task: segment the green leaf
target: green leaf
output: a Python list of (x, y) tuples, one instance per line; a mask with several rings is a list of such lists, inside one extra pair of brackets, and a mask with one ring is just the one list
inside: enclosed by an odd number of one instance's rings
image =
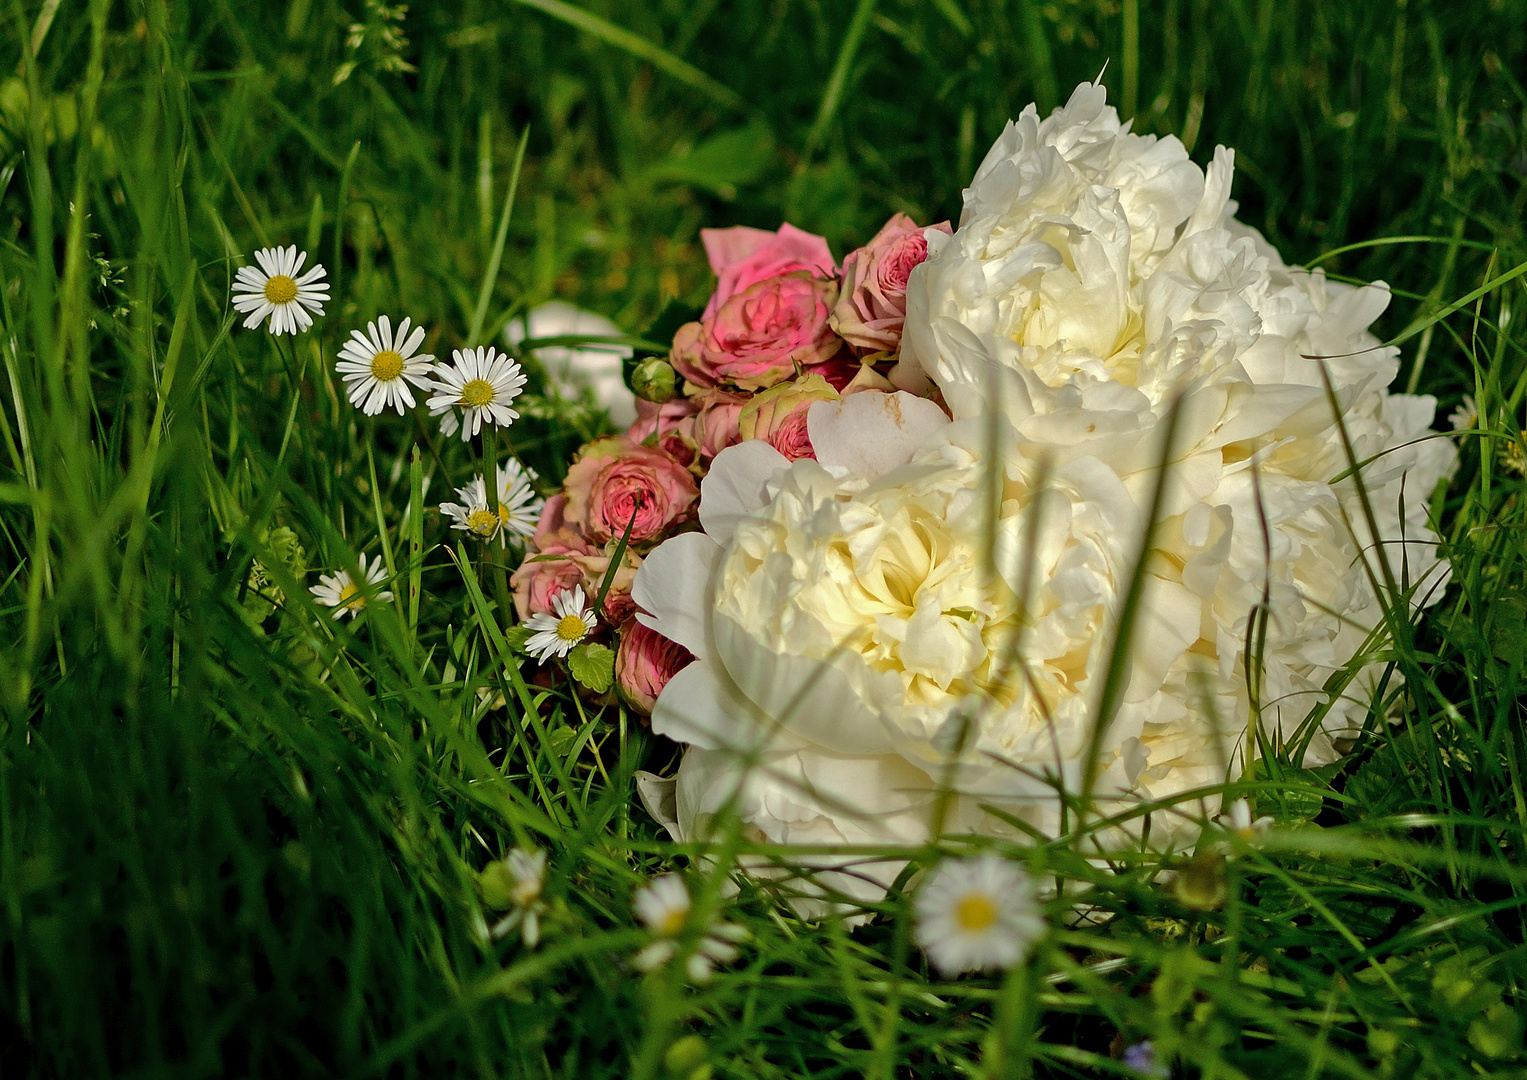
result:
[(568, 669), (576, 681), (596, 693), (605, 693), (613, 685), (615, 653), (608, 647), (601, 644), (586, 643), (574, 647), (567, 656)]
[(510, 649), (520, 653), (526, 652), (529, 639), (533, 636), (534, 632), (525, 625), (521, 624), (506, 629), (503, 633), (503, 637)]
[(756, 119), (745, 126), (721, 132), (680, 153), (672, 155), (651, 165), (646, 171), (646, 179), (682, 183), (705, 190), (724, 200), (736, 199), (740, 188), (758, 179), (775, 159), (775, 141), (772, 131), (765, 122)]
[(1496, 658), (1508, 664), (1527, 654), (1527, 600), (1519, 595), (1509, 595), (1498, 599), (1490, 607), (1490, 642), (1492, 651)]

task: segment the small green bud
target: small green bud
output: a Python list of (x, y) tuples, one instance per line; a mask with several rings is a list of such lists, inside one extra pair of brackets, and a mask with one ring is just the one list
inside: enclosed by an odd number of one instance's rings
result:
[(496, 860), (488, 865), (479, 875), (479, 884), (485, 905), (494, 910), (505, 910), (513, 906), (513, 893), (515, 882), (508, 868), (502, 860)]
[(671, 364), (659, 357), (650, 357), (641, 361), (636, 367), (632, 376), (632, 388), (637, 397), (656, 404), (663, 404), (673, 399), (677, 394), (677, 375)]
[(664, 1069), (666, 1074), (676, 1080), (707, 1080), (711, 1072), (710, 1066), (705, 1060), (707, 1050), (705, 1042), (700, 1036), (692, 1034), (679, 1039), (668, 1048), (664, 1055)]
[(1173, 891), (1178, 901), (1187, 908), (1198, 911), (1212, 911), (1221, 906), (1227, 897), (1227, 886), (1224, 857), (1214, 852), (1200, 852), (1189, 859), (1180, 869), (1173, 883)]

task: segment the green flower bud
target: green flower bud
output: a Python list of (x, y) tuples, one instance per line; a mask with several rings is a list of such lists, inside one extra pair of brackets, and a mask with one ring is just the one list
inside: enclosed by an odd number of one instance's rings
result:
[(659, 357), (649, 357), (639, 362), (632, 375), (632, 388), (637, 397), (656, 404), (663, 404), (673, 399), (677, 394), (677, 376), (673, 367), (665, 360)]

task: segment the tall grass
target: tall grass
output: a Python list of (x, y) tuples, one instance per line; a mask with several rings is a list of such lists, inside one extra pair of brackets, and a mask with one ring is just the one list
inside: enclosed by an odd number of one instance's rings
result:
[[(1480, 289), (1527, 260), (1527, 6), (1182, 0), (779, 3), (456, 0), (415, 6), (399, 24), (378, 4), (15, 0), (0, 12), (0, 354), (0, 1065), (3, 1076), (484, 1075), (568, 1077), (1123, 1076), (1122, 1047), (1146, 1040), (1184, 1076), (1523, 1076), (1526, 575), (1523, 278)], [(461, 444), (350, 410), (331, 368), (347, 331), (382, 312), (425, 323), (432, 352), (495, 338), (511, 317), (553, 295), (600, 310), (639, 333), (670, 299), (700, 302), (709, 288), (697, 227), (789, 220), (829, 237), (840, 255), (898, 209), (927, 221), (958, 214), (960, 189), (1003, 121), (1033, 99), (1045, 110), (1103, 66), (1113, 100), (1134, 106), (1137, 130), (1178, 133), (1200, 161), (1220, 142), (1236, 146), (1241, 214), (1296, 260), (1395, 286), (1383, 332), (1408, 338), (1401, 382), (1442, 400), (1440, 423), (1466, 392), (1481, 406), (1456, 478), (1435, 504), (1455, 573), (1446, 598), (1391, 650), (1405, 687), (1349, 758), (1317, 774), (1272, 761), (1242, 787), (1281, 826), (1260, 849), (1182, 861), (1173, 885), (1146, 859), (1103, 873), (1057, 842), (1021, 852), (1039, 872), (1085, 881), (1108, 922), (1059, 926), (1031, 964), (1003, 979), (936, 980), (909, 944), (907, 901), (895, 892), (866, 927), (803, 923), (748, 885), (727, 910), (754, 933), (743, 960), (702, 990), (625, 966), (643, 939), (630, 914), (631, 892), (657, 869), (687, 864), (632, 800), (632, 774), (669, 754), (633, 719), (522, 680), (496, 625), (494, 571), (456, 552), (432, 506), (471, 470)], [(263, 243), (297, 243), (329, 266), (335, 299), (313, 333), (279, 342), (239, 328), (227, 301), (232, 269)], [(551, 851), (544, 943), (492, 942), (478, 871), (516, 843)], [(586, 404), (543, 397), (510, 432), (511, 447), (552, 481), (601, 420)], [(307, 571), (352, 566), (358, 553), (383, 553), (398, 599), (341, 624), (311, 607)]]

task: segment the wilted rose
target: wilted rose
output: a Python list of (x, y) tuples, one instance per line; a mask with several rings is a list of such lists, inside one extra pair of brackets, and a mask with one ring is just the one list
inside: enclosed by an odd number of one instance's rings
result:
[(637, 543), (658, 537), (689, 513), (699, 494), (692, 474), (661, 448), (643, 446), (624, 436), (610, 436), (586, 445), (568, 472), (565, 485), (567, 522), (578, 527), (589, 541), (598, 546), (624, 535), (630, 526), (630, 542)]
[[(842, 288), (831, 318), (831, 327), (859, 353), (881, 351), (892, 353), (898, 351), (906, 314), (906, 288), (912, 269), (927, 259), (928, 248), (924, 232), (907, 214), (897, 213), (885, 224), (868, 244), (849, 254), (844, 260)], [(930, 227), (949, 235), (951, 228), (947, 221)]]
[(794, 375), (798, 366), (824, 362), (840, 350), (841, 341), (827, 323), (837, 297), (837, 282), (814, 277), (809, 271), (798, 271), (760, 281), (735, 294), (699, 322), (686, 324), (677, 332), (670, 357), (675, 369), (693, 384), (707, 388), (723, 384), (746, 390), (757, 390), (772, 386)]
[(615, 676), (617, 692), (629, 707), (649, 715), (658, 696), (672, 677), (695, 659), (689, 650), (632, 619), (622, 628), (616, 660)]
[(756, 395), (742, 408), (739, 418), (739, 434), (742, 439), (763, 439), (787, 458), (793, 460), (805, 457), (815, 457), (807, 429), (806, 419), (809, 406), (816, 401), (835, 400), (840, 396), (822, 375), (808, 374), (796, 380), (773, 387)]

